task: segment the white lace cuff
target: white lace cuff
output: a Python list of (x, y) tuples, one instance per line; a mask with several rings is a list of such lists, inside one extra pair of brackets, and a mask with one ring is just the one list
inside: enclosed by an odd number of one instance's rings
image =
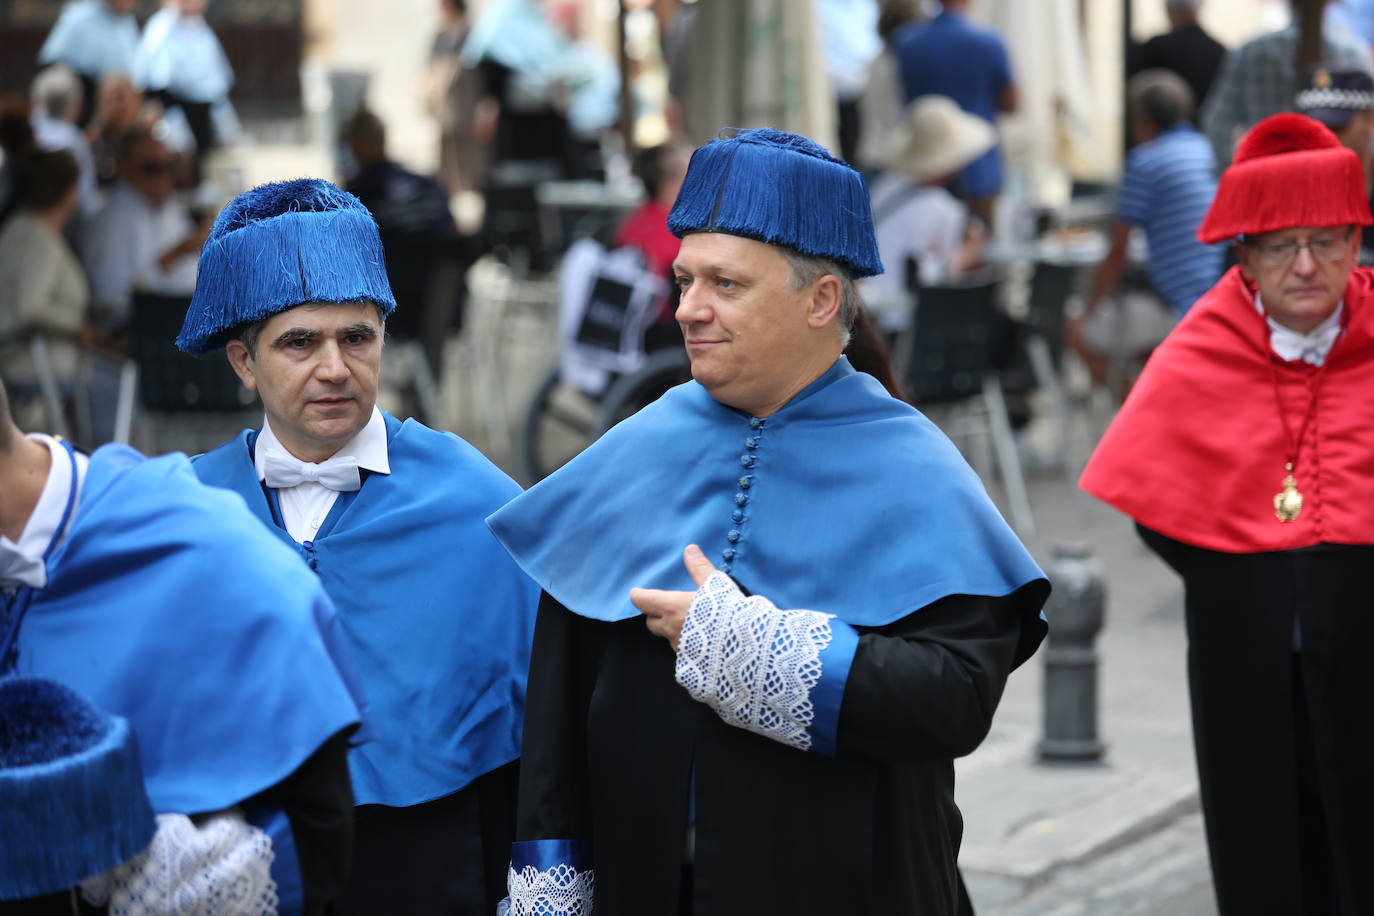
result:
[(184, 916), (213, 916), (232, 913), (236, 916), (268, 916), (278, 911), (277, 885), (269, 873), (274, 857), (271, 840), (265, 832), (247, 822), (236, 808), (194, 822), (182, 814), (158, 814), (158, 829), (149, 847), (138, 856), (104, 874), (84, 881), (81, 890), (88, 902), (108, 906), (111, 916), (150, 916), (172, 912)]
[(508, 874), (509, 916), (593, 916), (595, 881), (594, 869), (584, 866), (587, 857), (581, 842), (565, 840), (545, 840), (513, 843), (512, 859)]
[(808, 610), (781, 610), (760, 595), (746, 598), (727, 574), (717, 572), (697, 591), (680, 635), (675, 677), (693, 698), (710, 706), (728, 723), (800, 749), (833, 754), (843, 691), (858, 639), (856, 631), (832, 615)]

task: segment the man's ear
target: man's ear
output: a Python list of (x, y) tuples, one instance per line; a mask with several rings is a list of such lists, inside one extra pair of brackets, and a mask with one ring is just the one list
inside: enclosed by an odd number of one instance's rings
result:
[(842, 303), (843, 293), (839, 278), (832, 274), (825, 274), (815, 282), (808, 310), (808, 325), (814, 329), (820, 329), (832, 323), (837, 317)]
[(229, 363), (243, 385), (250, 390), (256, 390), (256, 383), (253, 365), (254, 361), (246, 345), (240, 339), (233, 339), (226, 344), (225, 353)]

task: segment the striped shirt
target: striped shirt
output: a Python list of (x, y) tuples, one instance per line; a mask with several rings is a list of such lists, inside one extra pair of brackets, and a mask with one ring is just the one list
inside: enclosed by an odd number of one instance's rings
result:
[(1187, 122), (1171, 127), (1156, 138), (1138, 146), (1129, 153), (1118, 199), (1118, 217), (1144, 229), (1149, 249), (1148, 277), (1156, 290), (1180, 315), (1214, 284), (1222, 273), (1224, 247), (1199, 243), (1195, 233), (1211, 203), (1217, 187), (1214, 156), (1206, 139)]

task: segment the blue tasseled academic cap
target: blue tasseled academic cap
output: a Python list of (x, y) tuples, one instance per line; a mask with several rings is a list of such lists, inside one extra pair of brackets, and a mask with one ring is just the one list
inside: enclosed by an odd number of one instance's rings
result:
[(389, 317), (396, 304), (387, 277), (379, 234), (373, 216), (357, 198), (322, 179), (300, 179), (261, 185), (238, 196), (221, 211), (201, 252), (196, 288), (176, 345), (190, 354), (201, 355), (224, 345), (236, 327), (312, 301), (336, 303), (371, 301)]
[(694, 151), (684, 182), (668, 219), (668, 228), (678, 237), (701, 231), (723, 232), (784, 246), (802, 253), (831, 259), (848, 266), (855, 278), (882, 274), (868, 192), (862, 178), (853, 168), (810, 139), (772, 128), (744, 130), (731, 137), (712, 141)]
[(156, 825), (145, 788), (134, 734), (127, 720), (101, 712), (64, 685), (46, 678), (4, 677), (0, 683), (0, 806), (0, 901), (23, 899), (63, 891), (89, 876), (101, 873), (139, 854), (152, 840)]

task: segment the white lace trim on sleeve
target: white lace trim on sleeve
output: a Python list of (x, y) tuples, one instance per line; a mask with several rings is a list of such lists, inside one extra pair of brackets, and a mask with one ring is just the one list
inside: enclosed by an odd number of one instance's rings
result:
[(725, 722), (806, 751), (813, 744), (809, 731), (816, 713), (809, 695), (821, 678), (822, 666), (819, 655), (832, 641), (831, 615), (809, 610), (781, 610), (761, 596), (745, 597), (729, 577), (718, 571), (698, 590), (685, 621), (679, 642), (675, 678), (695, 699), (712, 707)]
[(541, 871), (532, 866), (509, 870), (508, 881), (510, 916), (593, 916), (595, 877), (592, 869), (581, 870), (566, 864), (560, 864)]
[(246, 821), (238, 811), (232, 809), (195, 822), (180, 814), (158, 814), (156, 833), (148, 849), (107, 873), (83, 882), (82, 890), (89, 902), (102, 903), (107, 899), (111, 916), (150, 916), (173, 913), (183, 916), (275, 916), (278, 905), (277, 887), (269, 872), (274, 856), (270, 836)]

